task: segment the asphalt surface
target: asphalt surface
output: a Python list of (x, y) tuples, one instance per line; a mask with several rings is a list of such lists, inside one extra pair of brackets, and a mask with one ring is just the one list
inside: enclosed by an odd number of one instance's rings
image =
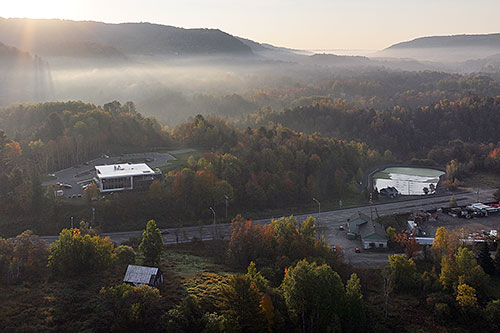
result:
[[(298, 221), (304, 221), (308, 216), (316, 217), (320, 232), (325, 238), (327, 245), (340, 245), (344, 251), (346, 262), (360, 266), (378, 266), (386, 263), (390, 252), (363, 251), (359, 253), (353, 252), (356, 247), (362, 248), (359, 240), (348, 240), (344, 231), (339, 230), (340, 226), (346, 224), (347, 220), (360, 212), (373, 217), (390, 215), (394, 214), (434, 209), (448, 206), (450, 198), (454, 196), (459, 206), (479, 201), (486, 202), (490, 201), (494, 190), (482, 190), (478, 196), (476, 192), (466, 192), (452, 195), (430, 196), (404, 201), (391, 202), (323, 212), (312, 214), (301, 214), (295, 215)], [(177, 228), (162, 229), (162, 236), (165, 244), (172, 244), (196, 240), (230, 239), (230, 224), (211, 225)], [(137, 231), (105, 233), (101, 236), (108, 237), (118, 245), (132, 237), (141, 237), (143, 230)], [(41, 236), (49, 244), (57, 240), (58, 236)], [(262, 225), (269, 224), (272, 219), (268, 218), (253, 221)]]
[[(76, 165), (66, 169), (58, 171), (53, 174), (56, 178), (55, 180), (51, 180), (43, 183), (42, 186), (54, 185), (58, 183), (68, 184), (72, 187), (63, 189), (64, 197), (78, 196), (83, 194), (82, 184), (91, 181), (95, 176), (95, 165), (107, 165), (112, 164), (125, 163), (132, 160), (134, 163), (147, 163), (152, 169), (168, 165), (169, 161), (176, 160), (173, 154), (179, 154), (194, 151), (191, 149), (183, 149), (181, 150), (177, 150), (166, 153), (151, 152), (130, 154), (125, 154), (118, 156), (101, 157), (87, 162), (87, 164)], [(150, 160), (146, 162), (146, 159)]]

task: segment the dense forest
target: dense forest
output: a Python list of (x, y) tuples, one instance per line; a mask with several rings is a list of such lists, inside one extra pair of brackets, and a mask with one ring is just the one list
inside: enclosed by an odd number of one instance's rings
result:
[[(299, 224), (293, 216), (276, 219), (264, 227), (240, 216), (233, 219), (230, 239), (163, 246), (159, 228), (211, 223), (210, 207), (221, 213), (229, 199), (229, 214), (249, 216), (273, 210), (280, 212), (308, 207), (316, 197), (324, 203), (352, 197), (367, 201), (367, 194), (362, 185), (367, 171), (376, 166), (398, 162), (414, 164), (446, 166), (449, 188), (456, 187), (461, 179), (478, 171), (500, 172), (500, 139), (497, 129), (500, 102), (497, 83), (487, 77), (424, 73), (392, 73), (394, 85), (374, 76), (326, 81), (323, 85), (257, 92), (251, 102), (236, 94), (224, 99), (206, 98), (224, 105), (228, 116), (233, 105), (247, 105), (237, 123), (215, 115), (197, 115), (169, 130), (154, 118), (144, 116), (132, 102), (122, 104), (116, 101), (99, 106), (76, 101), (14, 105), (0, 109), (0, 236), (16, 239), (0, 238), (0, 330), (13, 330), (22, 322), (22, 330), (39, 331), (61, 330), (202, 332), (321, 331), (369, 332), (413, 330), (433, 331), (478, 330), (496, 332), (499, 326), (498, 280), (500, 255), (489, 257), (489, 244), (465, 247), (459, 242), (460, 233), (439, 229), (433, 246), (425, 248), (389, 227), (387, 232), (391, 249), (396, 252), (383, 269), (362, 269), (345, 264), (341, 247), (328, 247), (317, 233), (314, 218)], [(82, 199), (55, 198), (50, 187), (40, 186), (46, 174), (105, 154), (193, 147), (199, 152), (169, 171), (145, 193), (116, 193), (102, 198), (88, 189)], [(121, 284), (125, 268), (132, 263), (160, 266), (166, 276), (164, 285), (158, 289)], [(129, 239), (120, 247), (99, 236), (99, 232), (144, 229), (144, 222), (151, 219), (141, 239)], [(97, 217), (92, 226), (82, 221), (79, 228), (66, 229), (70, 216), (87, 221), (93, 208)], [(48, 248), (35, 234), (59, 234), (59, 239)], [(291, 106), (281, 112), (272, 111), (272, 104)], [(74, 306), (77, 312), (68, 314), (67, 306)], [(248, 115), (254, 107), (262, 111)]]
[[(24, 232), (12, 240), (0, 238), (0, 329), (31, 331), (69, 330), (102, 332), (155, 331), (178, 332), (376, 332), (416, 330), (426, 332), (471, 331), (496, 332), (500, 326), (499, 317), (498, 284), (500, 272), (500, 254), (493, 260), (489, 255), (487, 242), (468, 248), (459, 243), (459, 233), (439, 227), (433, 247), (424, 247), (406, 242), (397, 243), (401, 235), (395, 234), (394, 250), (403, 252), (389, 257), (389, 264), (381, 269), (356, 268), (344, 263), (342, 249), (329, 247), (316, 237), (316, 222), (312, 217), (300, 224), (293, 216), (276, 219), (266, 226), (256, 225), (240, 216), (233, 220), (230, 241), (194, 242), (165, 247), (160, 232), (153, 220), (148, 222), (142, 238), (117, 247), (107, 238), (102, 238), (84, 222), (76, 229), (64, 229), (49, 248), (31, 231)], [(122, 283), (123, 274), (128, 264), (140, 264), (160, 267), (164, 275), (164, 282), (158, 289), (146, 285), (136, 286)]]

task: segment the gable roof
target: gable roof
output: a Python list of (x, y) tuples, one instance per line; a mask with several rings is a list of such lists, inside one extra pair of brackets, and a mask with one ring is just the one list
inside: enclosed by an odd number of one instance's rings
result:
[(362, 240), (368, 240), (385, 241), (389, 240), (386, 234), (381, 225), (375, 222), (368, 222), (368, 223), (361, 225), (359, 229), (360, 231), (360, 235)]
[(370, 217), (360, 212), (355, 216), (353, 217), (348, 221), (349, 232), (354, 234), (359, 235), (360, 231), (359, 229), (361, 225), (362, 225), (370, 221)]
[(135, 284), (151, 284), (154, 282), (155, 278), (158, 273), (158, 268), (154, 267), (147, 267), (143, 266), (129, 265), (128, 267), (123, 281)]
[(384, 230), (381, 225), (375, 222), (371, 221), (370, 217), (360, 212), (360, 213), (349, 220), (349, 232), (360, 236), (362, 240), (387, 241), (388, 239)]

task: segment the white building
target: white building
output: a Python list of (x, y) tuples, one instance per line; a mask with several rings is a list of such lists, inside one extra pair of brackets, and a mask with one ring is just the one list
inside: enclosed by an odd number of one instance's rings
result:
[(127, 190), (148, 190), (150, 185), (154, 180), (163, 178), (161, 172), (152, 170), (146, 163), (132, 164), (128, 163), (126, 164), (103, 165), (95, 166), (96, 174), (95, 182), (102, 193)]

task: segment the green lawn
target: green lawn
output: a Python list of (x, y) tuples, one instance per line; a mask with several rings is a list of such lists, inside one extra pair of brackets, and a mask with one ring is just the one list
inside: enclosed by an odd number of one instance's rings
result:
[(54, 176), (49, 176), (48, 174), (44, 174), (40, 176), (40, 181), (43, 183), (49, 181), (55, 180), (58, 178)]
[(168, 165), (160, 167), (160, 169), (164, 174), (175, 170), (181, 170), (186, 167), (187, 167), (187, 162), (190, 156), (192, 156), (196, 159), (200, 158), (204, 153), (205, 152), (199, 151), (193, 151), (191, 152), (184, 153), (178, 154), (172, 154), (176, 159), (177, 160), (170, 161)]

